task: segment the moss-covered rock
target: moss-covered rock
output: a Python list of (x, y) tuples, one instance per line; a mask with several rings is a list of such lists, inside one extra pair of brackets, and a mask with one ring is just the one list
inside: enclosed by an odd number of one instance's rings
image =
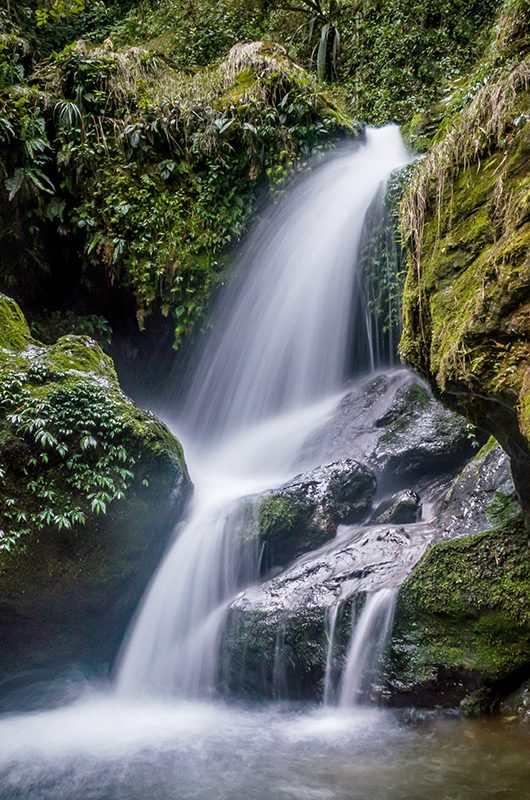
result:
[[(502, 66), (492, 66), (479, 87), (467, 85), (468, 98), (460, 112), (453, 110), (441, 124), (434, 147), (416, 168), (403, 209), (403, 224), (410, 254), (404, 301), (404, 330), (401, 346), (402, 357), (424, 376), (439, 398), (494, 435), (511, 458), (514, 481), (527, 517), (530, 521), (530, 431), (529, 427), (530, 345), (528, 334), (530, 320), (530, 121), (528, 116), (530, 68), (528, 40), (515, 25), (517, 59), (505, 40), (497, 44), (497, 60)], [(512, 4), (520, 16), (529, 11), (524, 2)]]
[(191, 487), (181, 447), (164, 425), (151, 414), (136, 408), (120, 389), (111, 359), (88, 337), (66, 336), (48, 348), (32, 340), (20, 310), (10, 299), (0, 295), (1, 338), (4, 345), (0, 351), (0, 626), (3, 645), (0, 660), (0, 678), (24, 665), (26, 669), (86, 660), (93, 662), (110, 660), (148, 577), (164, 547), (165, 537), (178, 517)]
[(0, 346), (2, 350), (7, 350), (11, 351), (21, 349), (30, 342), (31, 336), (29, 327), (18, 305), (12, 299), (0, 294)]
[(314, 469), (310, 472), (298, 475), (291, 482), (269, 493), (259, 503), (257, 528), (253, 533), (258, 536), (263, 551), (262, 560), (262, 570), (280, 566), (284, 567), (291, 563), (300, 555), (316, 548), (334, 536), (339, 524), (352, 524), (362, 521), (370, 511), (377, 484), (374, 473), (367, 467), (351, 459), (344, 459)]
[(493, 706), (499, 697), (515, 687), (530, 666), (530, 615), (528, 605), (530, 593), (530, 564), (528, 534), (515, 515), (511, 522), (502, 528), (447, 542), (438, 543), (431, 549), (401, 588), (397, 606), (391, 656), (393, 677), (390, 681), (398, 703), (453, 706), (467, 697), (467, 703), (478, 704), (479, 698), (474, 693), (480, 689), (480, 706), (484, 710)]

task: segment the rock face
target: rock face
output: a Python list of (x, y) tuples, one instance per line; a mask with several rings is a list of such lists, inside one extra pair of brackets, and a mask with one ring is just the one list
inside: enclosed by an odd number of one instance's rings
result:
[(417, 165), (403, 209), (403, 225), (409, 244), (409, 264), (404, 301), (404, 333), (401, 345), (402, 356), (424, 377), (442, 401), (494, 435), (511, 458), (513, 478), (528, 523), (530, 519), (530, 246), (530, 123), (527, 116), (530, 61), (527, 32), (527, 4), (514, 4), (509, 30), (501, 30), (494, 57), (505, 66), (490, 74), (480, 91), (467, 91), (472, 100), (443, 122), (444, 135), (439, 135), (435, 146)]
[(276, 682), (279, 673), (284, 674), (285, 682), (284, 691), (288, 696), (320, 698), (322, 691), (328, 644), (327, 622), (334, 608), (340, 615), (334, 659), (339, 664), (344, 660), (351, 631), (352, 616), (356, 616), (367, 594), (390, 585), (398, 585), (420, 559), (432, 540), (434, 532), (427, 526), (418, 525), (405, 528), (388, 526), (352, 527), (341, 529), (339, 536), (316, 551), (305, 555), (279, 575), (243, 592), (233, 603), (224, 641), (225, 659), (224, 683), (229, 691), (272, 696), (277, 690)]
[(311, 472), (296, 476), (290, 483), (270, 493), (260, 502), (258, 516), (259, 537), (264, 549), (262, 563), (265, 568), (285, 566), (301, 554), (318, 546), (335, 535), (338, 525), (363, 521), (369, 512), (376, 489), (376, 479), (371, 470), (349, 458), (313, 469)]
[[(378, 696), (389, 705), (454, 706), (465, 700), (469, 707), (491, 708), (510, 689), (527, 663), (529, 630), (521, 597), (527, 592), (528, 557), (526, 539), (521, 531), (507, 457), (492, 439), (446, 488), (443, 498), (436, 504), (435, 518), (420, 523), (381, 519), (383, 515), (393, 516), (402, 500), (409, 515), (417, 514), (419, 497), (411, 490), (401, 492), (373, 513), (372, 524), (339, 527), (337, 536), (288, 566), (283, 572), (242, 593), (232, 604), (224, 641), (223, 685), (227, 692), (317, 699), (322, 697), (326, 661), (331, 664), (335, 678), (343, 669), (352, 627), (369, 593), (405, 582), (398, 598), (392, 644)], [(329, 661), (330, 619), (336, 619), (333, 653)]]
[(100, 666), (112, 659), (147, 580), (163, 550), (167, 536), (183, 508), (191, 487), (181, 448), (164, 425), (152, 415), (135, 407), (119, 388), (112, 361), (87, 337), (66, 336), (48, 348), (33, 341), (19, 307), (5, 296), (0, 296), (0, 466), (1, 470), (0, 555), (0, 681), (24, 667), (28, 670), (53, 670), (74, 662)]
[(493, 437), (461, 472), (452, 484), (444, 498), (437, 516), (438, 522), (445, 538), (481, 532), (502, 521), (503, 508), (512, 506), (515, 490), (511, 474), (509, 457), (496, 442)]

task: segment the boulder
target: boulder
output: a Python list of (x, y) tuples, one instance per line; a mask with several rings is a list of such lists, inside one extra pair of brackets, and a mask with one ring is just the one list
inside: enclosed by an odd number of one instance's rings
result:
[(107, 669), (117, 650), (127, 624), (190, 493), (191, 485), (181, 448), (168, 429), (150, 413), (136, 408), (120, 389), (111, 359), (89, 337), (66, 336), (48, 348), (32, 340), (20, 310), (12, 300), (0, 295), (0, 639), (0, 682), (21, 671), (52, 672), (75, 663)]
[(404, 490), (395, 494), (391, 497), (381, 502), (375, 510), (370, 520), (372, 524), (399, 523), (404, 524), (415, 523), (421, 518), (422, 506), (419, 494), (411, 490)]
[[(529, 664), (530, 638), (525, 599), (530, 593), (527, 538), (521, 526), (506, 456), (493, 439), (467, 464), (445, 492), (433, 519), (410, 526), (381, 520), (376, 510), (371, 518), (376, 524), (346, 527), (315, 552), (308, 552), (286, 569), (242, 593), (233, 601), (224, 640), (224, 688), (228, 692), (275, 696), (281, 691), (290, 698), (321, 698), (330, 632), (330, 619), (336, 619), (333, 667), (336, 676), (342, 669), (351, 633), (351, 622), (369, 593), (404, 582), (398, 598), (394, 631), (380, 691), (382, 701), (395, 706), (454, 707), (464, 701), (464, 710), (494, 708), (502, 694), (512, 690)], [(394, 505), (383, 509), (380, 515), (391, 514), (402, 497), (408, 510), (418, 508), (419, 496), (408, 490), (393, 497)]]
[(285, 566), (293, 561), (300, 555), (319, 546), (336, 534), (338, 525), (363, 521), (369, 512), (376, 489), (376, 480), (373, 471), (349, 458), (315, 468), (309, 472), (297, 476), (287, 484), (266, 494), (259, 502), (258, 521), (258, 535), (263, 548), (262, 567), (267, 568)]
[(450, 411), (434, 399), (428, 388), (408, 370), (396, 369), (391, 372), (359, 381), (345, 395), (328, 421), (310, 438), (305, 447), (306, 453), (326, 459), (330, 457), (353, 458), (369, 466), (377, 475), (379, 486), (390, 491), (409, 487), (412, 480), (425, 484), (440, 477), (450, 480), (474, 453), (477, 445), (472, 426), (462, 417)]

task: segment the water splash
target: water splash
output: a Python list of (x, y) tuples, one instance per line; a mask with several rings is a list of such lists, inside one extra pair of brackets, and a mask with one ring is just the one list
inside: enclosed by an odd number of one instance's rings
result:
[(328, 643), (324, 678), (323, 705), (330, 705), (333, 698), (333, 680), (334, 666), (335, 644), (338, 618), (342, 605), (340, 600), (327, 609), (326, 618), (326, 634)]

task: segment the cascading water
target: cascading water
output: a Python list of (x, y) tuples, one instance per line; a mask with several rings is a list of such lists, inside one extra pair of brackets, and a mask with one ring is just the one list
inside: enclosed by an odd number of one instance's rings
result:
[(176, 426), (182, 432), (196, 488), (189, 516), (155, 576), (138, 615), (122, 657), (117, 679), (119, 692), (153, 691), (191, 696), (210, 692), (215, 685), (218, 641), (228, 603), (239, 589), (257, 579), (259, 556), (245, 540), (244, 532), (252, 526), (252, 505), (240, 499), (282, 483), (304, 465), (299, 456), (303, 442), (332, 409), (347, 376), (351, 344), (353, 296), (359, 280), (356, 261), (365, 215), (383, 180), (409, 160), (397, 127), (389, 126), (379, 130), (368, 130), (364, 145), (346, 145), (320, 165), (285, 199), (274, 207), (249, 238), (233, 279), (221, 296), (214, 317), (212, 331), (197, 361), (187, 399)]
[(339, 706), (348, 707), (355, 705), (364, 698), (373, 680), (377, 677), (378, 667), (391, 630), (397, 596), (397, 588), (386, 588), (374, 593), (368, 597), (362, 610), (359, 619), (355, 621), (340, 687)]

